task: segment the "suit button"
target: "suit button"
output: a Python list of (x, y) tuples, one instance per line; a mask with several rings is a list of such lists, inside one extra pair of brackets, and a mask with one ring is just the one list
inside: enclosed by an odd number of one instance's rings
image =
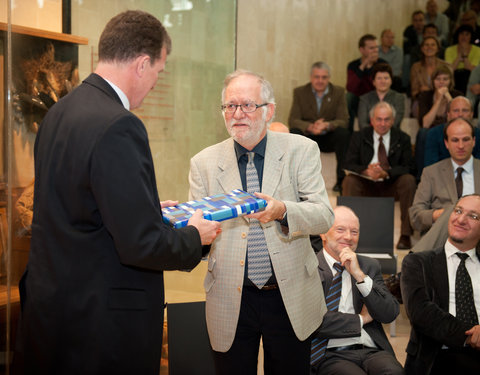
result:
[(247, 236), (248, 235), (244, 232), (243, 231), (241, 235), (242, 239), (245, 239)]
[(244, 260), (241, 260), (240, 263), (241, 266), (244, 266)]

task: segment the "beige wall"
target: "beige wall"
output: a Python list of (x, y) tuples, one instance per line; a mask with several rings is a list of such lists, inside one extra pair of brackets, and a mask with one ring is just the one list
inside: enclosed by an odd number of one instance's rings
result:
[[(346, 69), (348, 62), (359, 57), (358, 40), (362, 34), (371, 33), (379, 37), (382, 30), (386, 28), (392, 29), (396, 35), (395, 44), (401, 47), (403, 30), (410, 22), (411, 13), (417, 9), (425, 10), (426, 0), (248, 0), (238, 0), (237, 51), (237, 67), (261, 73), (271, 82), (275, 91), (277, 106), (276, 121), (287, 123), (294, 88), (307, 82), (309, 78), (309, 70), (312, 63), (319, 60), (327, 62), (332, 67), (332, 82), (342, 86), (346, 85)], [(445, 0), (437, 0), (440, 10), (444, 10), (449, 3)]]

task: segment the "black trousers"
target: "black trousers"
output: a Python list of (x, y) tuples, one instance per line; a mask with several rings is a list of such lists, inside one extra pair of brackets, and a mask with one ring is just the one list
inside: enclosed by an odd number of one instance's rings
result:
[(213, 351), (216, 375), (256, 375), (260, 341), (262, 337), (264, 353), (264, 375), (271, 375), (309, 375), (309, 367), (311, 339), (300, 341), (296, 336), (291, 325), (279, 290), (262, 291), (254, 287), (244, 287), (243, 290), (238, 324), (236, 334), (231, 348), (225, 353)]
[(334, 375), (338, 374), (359, 375), (404, 375), (405, 371), (401, 365), (392, 354), (384, 350), (372, 349), (361, 349), (357, 350), (331, 351), (327, 350), (324, 360), (318, 365), (311, 368), (311, 375)]
[(435, 375), (460, 374), (464, 375), (471, 374), (480, 374), (480, 352), (477, 351), (469, 347), (467, 347), (462, 350), (444, 349), (439, 351), (432, 368), (431, 375)]

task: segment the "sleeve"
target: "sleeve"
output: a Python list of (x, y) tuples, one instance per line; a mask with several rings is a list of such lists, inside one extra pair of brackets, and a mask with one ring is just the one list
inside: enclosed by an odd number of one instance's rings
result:
[(420, 62), (417, 62), (412, 65), (410, 72), (411, 97), (415, 99), (418, 95), (419, 95), (421, 86), (422, 85), (421, 81), (420, 74), (421, 67)]
[(429, 112), (433, 105), (433, 92), (431, 91), (427, 91), (420, 93), (418, 97), (418, 121), (420, 126), (422, 127), (423, 125), (423, 117)]
[(389, 291), (384, 282), (379, 262), (375, 259), (369, 259), (369, 268), (367, 272), (373, 281), (372, 289), (367, 296), (362, 298), (367, 308), (369, 313), (375, 321), (382, 323), (389, 323), (395, 320), (401, 310), (398, 302), (394, 296)]
[(288, 121), (290, 129), (294, 129), (295, 128), (299, 129), (304, 133), (308, 127), (312, 122), (302, 120), (302, 111), (300, 94), (298, 89), (295, 89), (293, 93), (293, 100)]
[(348, 91), (356, 95), (357, 95), (358, 91), (363, 79), (364, 75), (364, 71), (360, 70), (359, 68), (354, 61), (349, 64), (347, 70), (347, 83), (346, 87)]
[(397, 92), (395, 92), (394, 104), (393, 105), (395, 109), (396, 113), (394, 126), (399, 129), (402, 121), (404, 117), (405, 109), (405, 97), (401, 94)]
[(443, 309), (434, 301), (436, 294), (435, 287), (431, 279), (434, 275), (427, 275), (425, 262), (429, 262), (429, 268), (432, 267), (430, 259), (420, 259), (420, 253), (412, 253), (406, 256), (402, 264), (401, 285), (402, 294), (407, 314), (413, 327), (420, 332), (429, 337), (450, 347), (462, 347), (466, 339), (465, 331), (470, 328)]
[(357, 337), (361, 336), (361, 332), (362, 324), (359, 315), (357, 314), (327, 311), (323, 318), (322, 324), (321, 325), (314, 334), (315, 337), (331, 339), (334, 338), (342, 338)]
[(467, 98), (471, 101), (473, 107), (477, 102), (478, 95), (473, 94), (470, 89), (474, 84), (479, 84), (480, 82), (480, 66), (477, 65), (474, 70), (470, 74), (467, 86), (467, 90), (466, 94)]
[(191, 226), (175, 230), (163, 222), (156, 186), (152, 159), (145, 129), (140, 121), (132, 115), (119, 119), (107, 129), (97, 142), (92, 156), (90, 176), (93, 194), (98, 205), (98, 213), (101, 217), (106, 228), (112, 237), (121, 262), (126, 265), (157, 270), (192, 269), (200, 262), (202, 248), (199, 234), (195, 227)]
[(424, 167), (429, 166), (443, 159), (441, 151), (443, 148), (448, 153), (445, 148), (444, 144), (443, 131), (443, 127), (444, 126), (440, 125), (433, 128), (428, 131), (425, 144)]
[(370, 125), (369, 116), (369, 104), (368, 97), (368, 93), (361, 96), (359, 101), (358, 110), (358, 118), (359, 128), (362, 129), (367, 127)]

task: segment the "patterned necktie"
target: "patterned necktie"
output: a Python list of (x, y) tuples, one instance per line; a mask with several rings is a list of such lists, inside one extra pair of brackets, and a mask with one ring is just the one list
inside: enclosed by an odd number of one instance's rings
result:
[(457, 178), (456, 176), (455, 181), (457, 191), (457, 195), (459, 199), (463, 194), (463, 185), (462, 172), (465, 170), (461, 167), (459, 167), (456, 169), (457, 173)]
[(378, 156), (378, 160), (382, 169), (386, 171), (390, 169), (390, 167), (386, 152), (385, 146), (383, 142), (383, 137), (381, 136), (379, 137)]
[(456, 318), (472, 326), (479, 324), (478, 319), (478, 315), (475, 306), (473, 295), (473, 291), (471, 279), (467, 269), (466, 270), (465, 261), (469, 258), (469, 254), (458, 252), (456, 254), (460, 259), (460, 263), (456, 271), (455, 288)]
[[(259, 221), (255, 219), (250, 219), (250, 226), (247, 241), (248, 278), (260, 289), (264, 286), (272, 274), (268, 250), (264, 233)], [(260, 192), (260, 188), (259, 184), (258, 175), (254, 162), (254, 152), (248, 152), (248, 161), (246, 169), (246, 174), (247, 192), (251, 193)]]
[[(326, 306), (329, 311), (338, 311), (339, 304), (341, 296), (342, 284), (342, 273), (344, 268), (341, 264), (337, 262), (333, 266), (337, 272), (333, 278), (332, 283), (329, 289), (328, 293), (326, 297)], [(312, 339), (311, 356), (310, 362), (312, 366), (316, 364), (324, 357), (328, 342), (328, 339), (324, 339), (315, 338)]]

